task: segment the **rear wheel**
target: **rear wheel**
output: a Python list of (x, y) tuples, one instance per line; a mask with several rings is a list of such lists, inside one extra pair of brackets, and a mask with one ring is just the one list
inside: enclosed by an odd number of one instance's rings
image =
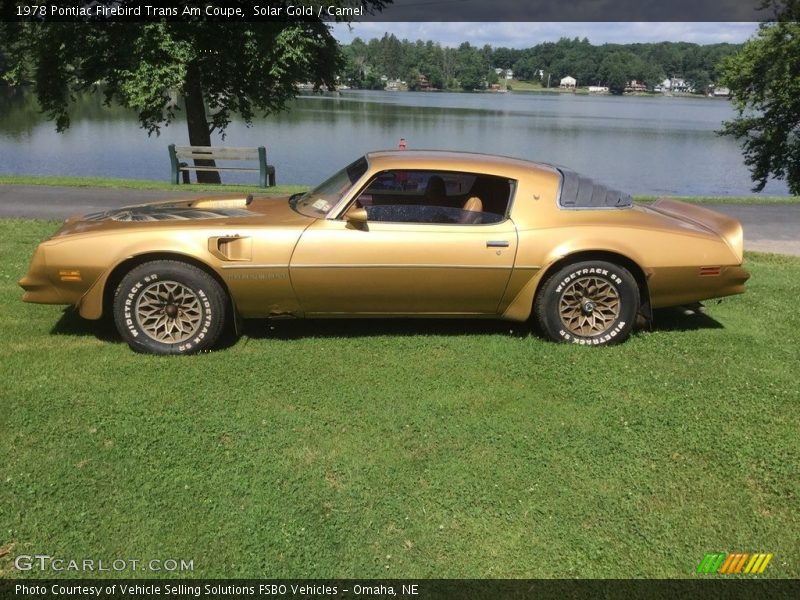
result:
[(576, 343), (586, 345), (606, 345), (623, 342), (629, 335), (634, 325), (640, 302), (638, 286), (634, 278), (628, 270), (616, 264), (600, 260), (578, 262), (561, 268), (546, 280), (537, 294), (534, 305), (534, 315), (538, 325), (546, 336), (556, 341)]
[(209, 349), (217, 342), (223, 330), (226, 316), (226, 300), (224, 291), (217, 281), (206, 272), (192, 265), (175, 261), (164, 260), (145, 263), (131, 270), (122, 280), (115, 293), (113, 311), (116, 326), (122, 337), (134, 350), (157, 354), (189, 354)]

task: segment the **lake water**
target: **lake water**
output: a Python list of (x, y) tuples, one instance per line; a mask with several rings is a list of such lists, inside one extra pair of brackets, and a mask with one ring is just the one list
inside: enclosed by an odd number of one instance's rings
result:
[[(232, 123), (223, 142), (217, 135), (214, 144), (236, 146), (266, 145), (270, 164), (275, 164), (279, 183), (315, 184), (354, 158), (370, 150), (395, 148), (402, 136), (411, 148), (449, 149), (502, 154), (564, 165), (617, 188), (637, 194), (712, 195), (748, 195), (752, 185), (737, 142), (714, 133), (734, 113), (727, 100), (702, 98), (586, 96), (567, 94), (480, 94), (347, 91), (337, 96), (308, 95), (297, 98), (289, 111), (254, 121), (252, 128), (236, 122)], [(187, 144), (186, 126), (182, 120), (162, 129), (161, 135), (149, 137), (139, 127), (135, 114), (119, 107), (105, 108), (99, 96), (81, 97), (75, 108), (70, 129), (62, 135), (40, 115), (32, 99), (0, 95), (0, 174), (82, 175), (169, 180), (168, 143)], [(769, 182), (764, 194), (788, 195), (784, 182)], [(256, 181), (256, 175), (223, 176), (225, 181)]]

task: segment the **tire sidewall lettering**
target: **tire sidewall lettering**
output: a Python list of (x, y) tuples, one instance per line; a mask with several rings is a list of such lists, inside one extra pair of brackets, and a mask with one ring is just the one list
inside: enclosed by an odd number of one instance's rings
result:
[(595, 275), (602, 276), (606, 278), (610, 278), (611, 282), (617, 285), (622, 285), (623, 281), (622, 278), (611, 270), (602, 268), (583, 268), (572, 272), (565, 277), (559, 279), (559, 284), (554, 291), (558, 294), (560, 294), (568, 284), (578, 277), (586, 275)]
[(558, 333), (565, 342), (569, 342), (580, 345), (599, 345), (607, 343), (611, 341), (619, 335), (624, 329), (627, 324), (625, 321), (619, 321), (613, 328), (597, 336), (584, 338), (577, 337), (561, 328)]
[(144, 286), (144, 282), (140, 280), (135, 283), (129, 290), (126, 295), (124, 305), (124, 322), (132, 336), (137, 337), (139, 336), (140, 332), (136, 325), (136, 320), (133, 315), (133, 304), (139, 293)]

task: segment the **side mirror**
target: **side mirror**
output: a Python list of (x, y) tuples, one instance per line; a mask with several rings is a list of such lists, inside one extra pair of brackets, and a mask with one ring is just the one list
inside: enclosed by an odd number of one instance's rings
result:
[(362, 208), (353, 208), (346, 213), (345, 218), (347, 223), (355, 227), (361, 228), (365, 227), (367, 223), (368, 217), (366, 209)]

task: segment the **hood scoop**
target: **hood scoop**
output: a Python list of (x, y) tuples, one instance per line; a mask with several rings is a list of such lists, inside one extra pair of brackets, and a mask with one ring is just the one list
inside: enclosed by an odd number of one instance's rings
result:
[(102, 221), (111, 220), (121, 222), (133, 222), (216, 219), (227, 217), (244, 217), (256, 214), (246, 208), (253, 201), (250, 194), (247, 198), (203, 198), (189, 202), (166, 204), (134, 206), (89, 214), (84, 217), (83, 221)]
[(233, 208), (245, 208), (251, 204), (253, 200), (253, 194), (249, 194), (244, 198), (202, 198), (188, 203), (189, 207), (197, 209), (210, 209)]

